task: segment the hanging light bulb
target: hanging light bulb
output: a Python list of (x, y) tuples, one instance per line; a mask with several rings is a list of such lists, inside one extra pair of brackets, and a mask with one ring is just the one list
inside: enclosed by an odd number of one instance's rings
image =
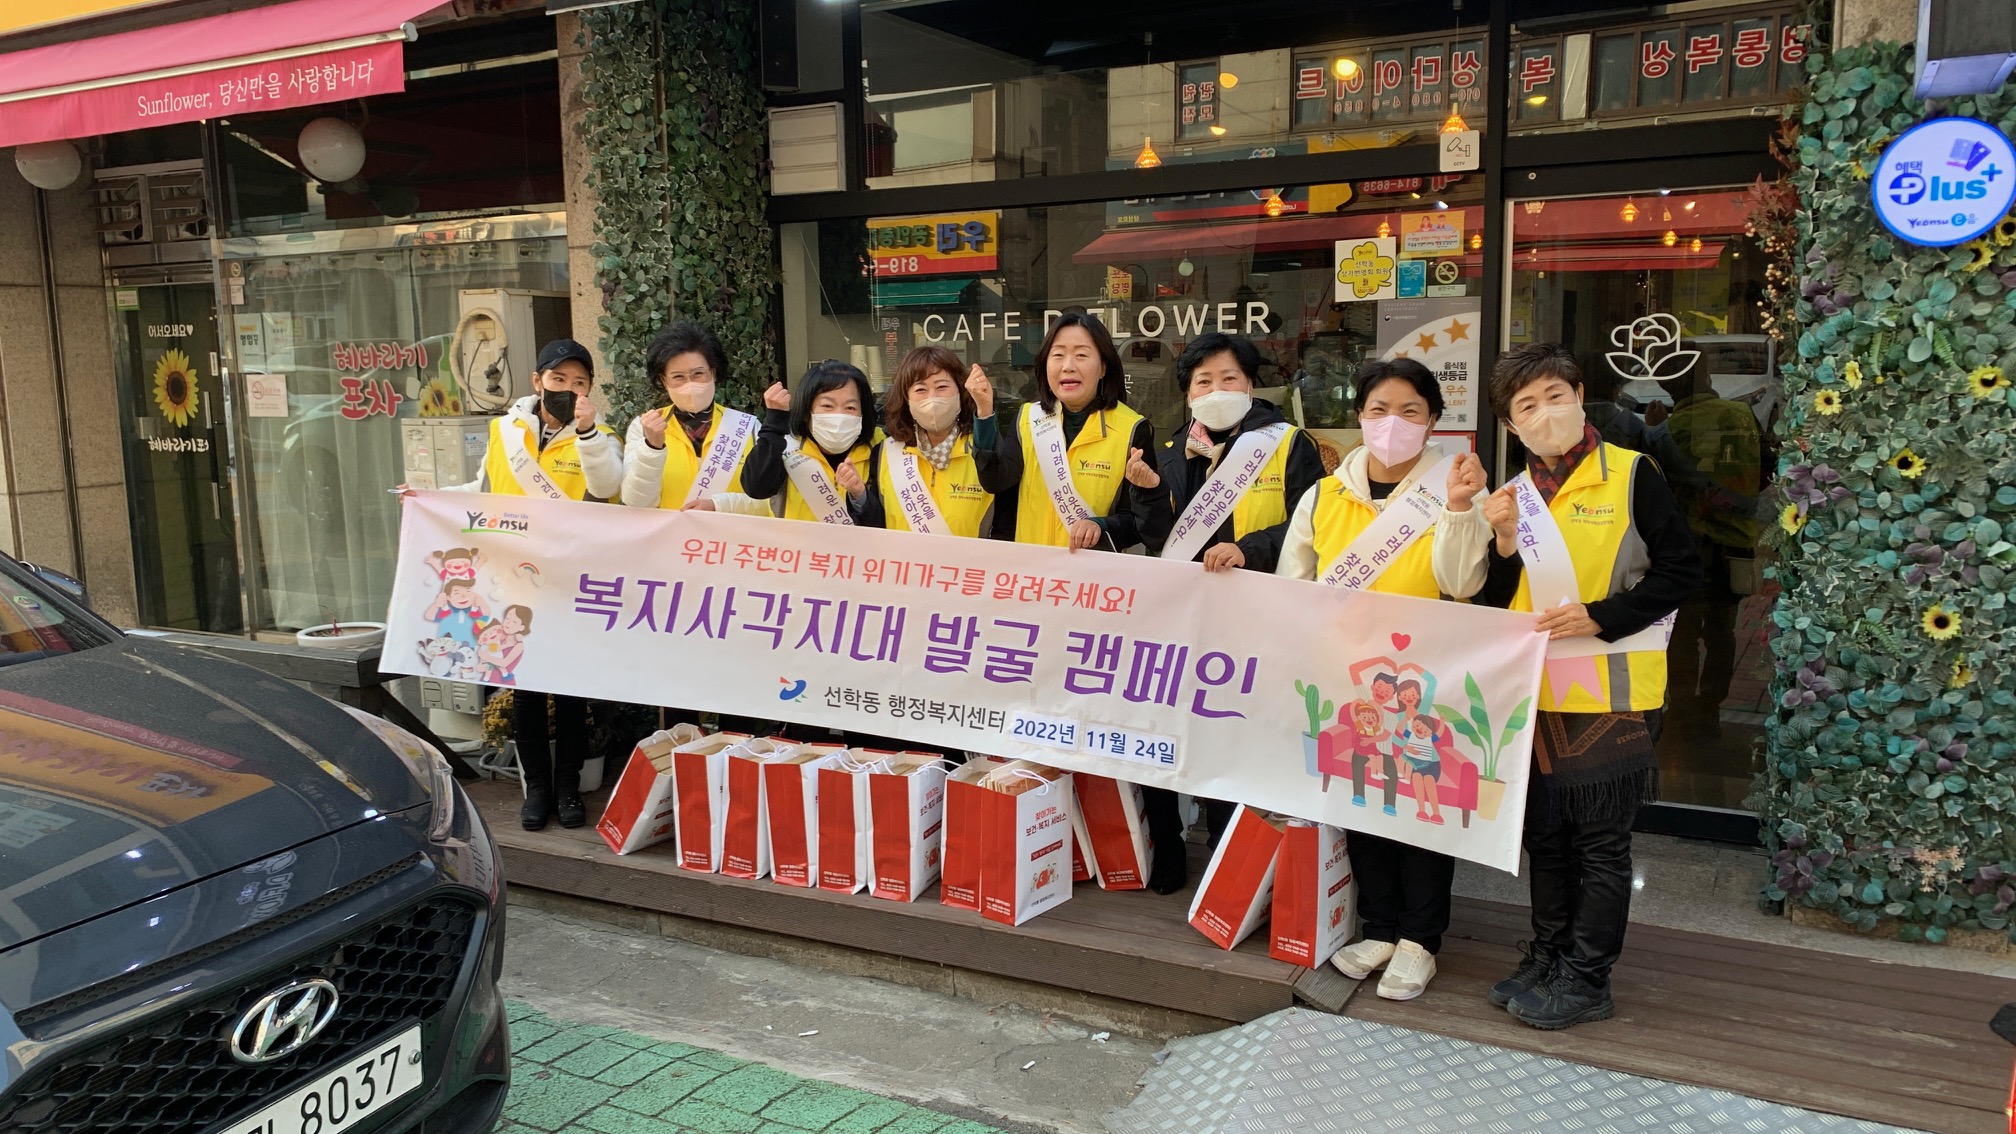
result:
[(1382, 219), (1377, 230), (1377, 235), (1382, 238), (1386, 238), (1391, 236), (1391, 224), (1386, 220)]
[(1669, 229), (1663, 235), (1661, 239), (1663, 244), (1668, 247), (1674, 246), (1677, 242), (1677, 233), (1673, 230)]
[(1195, 270), (1195, 266), (1185, 253), (1177, 265), (1176, 269), (1179, 275), (1186, 278), (1191, 276)]
[(1332, 71), (1337, 79), (1348, 81), (1358, 74), (1360, 69), (1359, 65), (1355, 60), (1348, 57), (1340, 57), (1333, 62)]
[(1144, 145), (1133, 163), (1136, 169), (1148, 169), (1157, 167), (1163, 163), (1152, 146), (1152, 137), (1144, 135)]
[(1265, 212), (1270, 217), (1279, 217), (1286, 209), (1285, 203), (1277, 191), (1269, 195), (1265, 203)]
[(1209, 127), (1210, 133), (1215, 137), (1223, 137), (1227, 132), (1227, 128), (1220, 125), (1213, 125)]
[(1633, 200), (1628, 199), (1620, 211), (1620, 216), (1625, 223), (1634, 223), (1640, 211)]
[(1439, 133), (1458, 133), (1468, 130), (1467, 124), (1458, 111), (1453, 110), (1441, 126)]
[(1228, 90), (1236, 88), (1240, 80), (1236, 74), (1229, 72), (1221, 72), (1218, 77), (1218, 82), (1221, 87)]
[(1703, 242), (1699, 237), (1695, 237), (1690, 241), (1690, 252), (1698, 253), (1702, 250)]
[(1483, 240), (1481, 232), (1473, 232), (1469, 239), (1469, 247), (1473, 250), (1480, 250), (1482, 246)]

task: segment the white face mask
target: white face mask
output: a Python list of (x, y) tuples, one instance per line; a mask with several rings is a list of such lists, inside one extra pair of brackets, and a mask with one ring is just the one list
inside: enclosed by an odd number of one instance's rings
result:
[(811, 415), (810, 430), (814, 441), (827, 453), (844, 453), (850, 451), (861, 434), (861, 418), (853, 414), (824, 414), (816, 413)]
[(707, 409), (713, 404), (716, 386), (713, 382), (704, 383), (690, 382), (672, 391), (669, 395), (674, 406), (687, 414), (697, 414)]
[(909, 404), (909, 410), (914, 421), (926, 432), (937, 433), (947, 430), (958, 420), (961, 406), (958, 397), (934, 396)]
[(1430, 432), (1428, 426), (1414, 422), (1395, 414), (1361, 421), (1364, 444), (1370, 452), (1381, 464), (1390, 468), (1412, 460), (1421, 453)]
[(1583, 439), (1586, 420), (1583, 406), (1577, 403), (1540, 406), (1515, 430), (1527, 450), (1540, 457), (1559, 457)]
[(1222, 432), (1233, 428), (1243, 421), (1252, 406), (1252, 397), (1249, 393), (1225, 390), (1216, 390), (1192, 399), (1189, 404), (1193, 418), (1210, 430)]

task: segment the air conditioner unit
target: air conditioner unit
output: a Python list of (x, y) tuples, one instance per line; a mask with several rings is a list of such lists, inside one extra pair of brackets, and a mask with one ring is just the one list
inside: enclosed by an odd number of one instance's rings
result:
[(571, 328), (569, 301), (565, 293), (496, 288), (460, 291), (458, 324), (449, 348), (451, 368), (464, 396), (466, 408), (478, 413), (502, 413), (515, 400), (532, 392), (532, 377), (541, 344), (568, 335)]

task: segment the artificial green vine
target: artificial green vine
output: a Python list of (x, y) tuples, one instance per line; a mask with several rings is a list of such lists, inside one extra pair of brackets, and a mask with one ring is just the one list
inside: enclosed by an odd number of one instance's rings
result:
[(2016, 577), (2016, 416), (2008, 377), (2016, 374), (2016, 218), (1968, 245), (1947, 249), (1913, 247), (1888, 234), (1875, 220), (1868, 193), (1880, 153), (1900, 132), (1937, 114), (1971, 115), (2016, 133), (2016, 100), (2001, 93), (1928, 106), (1913, 96), (1911, 45), (1876, 43), (1809, 57), (1805, 100), (1796, 110), (1789, 206), (1758, 211), (1756, 229), (1782, 257), (1769, 296), (1771, 323), (1788, 344), (1777, 522), (1774, 711), (1766, 730), (1767, 764), (1757, 796), (1776, 870), (1765, 896), (1831, 912), (1852, 926), (1872, 930), (1889, 918), (1903, 938), (1943, 941), (1954, 928), (2007, 931), (2016, 900), (2016, 656), (2016, 617), (2009, 602)]
[(757, 393), (777, 376), (770, 313), (775, 267), (772, 230), (766, 215), (766, 124), (757, 72), (756, 7), (732, 0), (647, 0), (584, 12), (584, 137), (590, 156), (590, 177), (598, 195), (593, 256), (607, 310), (600, 320), (603, 354), (616, 379), (611, 388), (613, 424), (622, 425), (638, 412), (663, 403), (644, 372), (644, 353), (652, 336), (672, 318), (690, 318), (712, 327), (728, 352), (729, 374), (718, 390), (722, 402), (753, 408)]

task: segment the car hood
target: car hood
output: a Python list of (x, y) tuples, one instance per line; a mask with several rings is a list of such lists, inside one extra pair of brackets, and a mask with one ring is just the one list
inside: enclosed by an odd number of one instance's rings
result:
[(250, 668), (194, 649), (137, 637), (81, 652), (0, 669), (0, 951), (256, 861), (352, 825), (429, 802), (429, 792), (385, 743), (338, 705)]

